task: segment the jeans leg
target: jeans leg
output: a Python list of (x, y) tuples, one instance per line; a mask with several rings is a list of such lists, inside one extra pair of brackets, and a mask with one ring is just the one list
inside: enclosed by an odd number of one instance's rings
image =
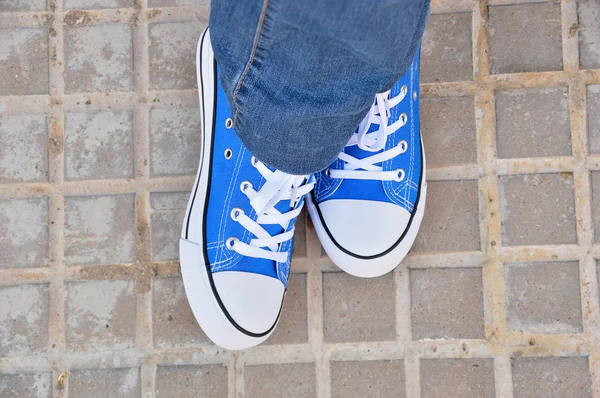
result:
[(336, 158), (372, 104), (375, 94), (389, 89), (408, 69), (419, 45), (429, 12), (429, 0), (339, 0), (335, 1), (319, 0), (213, 0), (210, 20), (211, 38), (216, 59), (221, 69), (221, 83), (228, 98), (236, 131), (244, 144), (258, 159), (278, 169), (293, 174), (307, 174), (324, 169)]

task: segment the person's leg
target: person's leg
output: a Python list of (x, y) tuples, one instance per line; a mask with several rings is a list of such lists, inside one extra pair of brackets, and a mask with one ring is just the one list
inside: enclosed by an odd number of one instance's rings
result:
[(334, 161), (372, 105), (375, 94), (389, 89), (409, 68), (419, 45), (429, 10), (429, 0), (388, 0), (374, 1), (354, 0), (336, 1), (310, 0), (294, 1), (272, 0), (212, 0), (210, 22), (212, 44), (221, 75), (221, 82), (233, 116), (235, 130), (244, 144), (258, 159), (275, 168), (291, 174), (309, 174), (323, 169)]

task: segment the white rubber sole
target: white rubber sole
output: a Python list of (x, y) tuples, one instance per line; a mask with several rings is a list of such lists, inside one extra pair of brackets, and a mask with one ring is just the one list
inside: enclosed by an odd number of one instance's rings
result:
[(396, 245), (392, 250), (380, 256), (372, 258), (363, 258), (351, 255), (340, 249), (332, 239), (324, 226), (315, 204), (312, 199), (312, 195), (307, 195), (307, 205), (309, 213), (317, 234), (323, 247), (330, 258), (340, 269), (354, 276), (365, 278), (377, 277), (385, 274), (396, 268), (407, 255), (415, 240), (421, 224), (423, 217), (426, 200), (427, 189), (424, 151), (422, 151), (423, 161), (423, 173), (421, 182), (419, 200), (416, 210), (409, 227), (401, 242)]
[(259, 344), (267, 339), (274, 329), (264, 336), (256, 337), (243, 332), (231, 322), (223, 310), (213, 290), (204, 255), (204, 241), (203, 230), (205, 202), (209, 179), (210, 158), (212, 147), (212, 136), (215, 87), (214, 58), (207, 28), (199, 40), (197, 50), (197, 73), (203, 137), (202, 153), (196, 179), (187, 207), (179, 244), (179, 251), (182, 276), (188, 301), (198, 323), (206, 335), (216, 344), (226, 349), (233, 350), (242, 350)]

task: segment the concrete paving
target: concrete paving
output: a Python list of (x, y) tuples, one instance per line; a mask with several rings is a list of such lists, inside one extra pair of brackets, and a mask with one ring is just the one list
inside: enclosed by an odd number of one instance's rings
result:
[(186, 300), (178, 264), (177, 238), (200, 152), (200, 125), (194, 67), (196, 40), (209, 19), (207, 0), (0, 0), (0, 397), (70, 398), (117, 397), (330, 397), (600, 397), (599, 261), (600, 257), (600, 4), (598, 0), (527, 1), (513, 0), (435, 0), (422, 48), (422, 129), (428, 160), (429, 197), (422, 229), (410, 255), (393, 273), (373, 280), (360, 280), (341, 273), (324, 254), (306, 214), (300, 218), (288, 294), (280, 326), (264, 345), (242, 352), (227, 352), (213, 345), (197, 326)]

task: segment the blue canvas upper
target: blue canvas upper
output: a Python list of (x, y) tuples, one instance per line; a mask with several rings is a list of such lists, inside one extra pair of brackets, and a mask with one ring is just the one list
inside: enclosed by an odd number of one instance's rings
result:
[[(325, 170), (316, 175), (316, 183), (313, 193), (313, 197), (317, 204), (330, 200), (339, 199), (350, 199), (389, 202), (394, 203), (406, 209), (409, 213), (413, 212), (420, 188), (421, 170), (423, 164), (419, 123), (419, 50), (416, 55), (407, 73), (398, 80), (391, 89), (390, 97), (397, 96), (404, 84), (408, 88), (406, 96), (399, 104), (390, 109), (389, 125), (398, 120), (403, 112), (408, 116), (407, 124), (387, 137), (385, 148), (381, 152), (396, 147), (403, 139), (409, 144), (406, 152), (393, 158), (378, 164), (385, 172), (400, 169), (405, 170), (405, 177), (401, 182), (391, 181), (345, 179), (328, 177)], [(361, 149), (357, 146), (352, 146), (344, 149), (348, 154), (360, 159), (373, 155), (378, 152), (368, 152)], [(333, 169), (343, 169), (345, 161), (338, 159), (328, 168)], [(378, 125), (370, 125), (369, 131), (374, 131), (378, 129)]]
[[(259, 190), (266, 181), (251, 163), (252, 155), (241, 142), (233, 128), (226, 128), (226, 121), (231, 115), (225, 95), (219, 83), (217, 83), (216, 105), (216, 115), (214, 131), (208, 206), (206, 211), (205, 240), (210, 268), (213, 273), (227, 271), (238, 271), (255, 273), (277, 278), (286, 286), (289, 274), (291, 253), (285, 263), (280, 263), (270, 260), (243, 256), (226, 246), (227, 238), (235, 237), (248, 244), (254, 236), (231, 217), (231, 213), (234, 208), (242, 209), (250, 218), (256, 219), (256, 213), (250, 204), (250, 200), (240, 189), (243, 182), (250, 182), (255, 190)], [(280, 225), (262, 225), (272, 236), (284, 232)], [(290, 200), (278, 202), (276, 208), (280, 211), (290, 211)], [(281, 244), (280, 251), (291, 251), (293, 244), (293, 238)], [(228, 160), (225, 153), (229, 148), (233, 154)], [(295, 218), (289, 224), (287, 230), (293, 228)]]

